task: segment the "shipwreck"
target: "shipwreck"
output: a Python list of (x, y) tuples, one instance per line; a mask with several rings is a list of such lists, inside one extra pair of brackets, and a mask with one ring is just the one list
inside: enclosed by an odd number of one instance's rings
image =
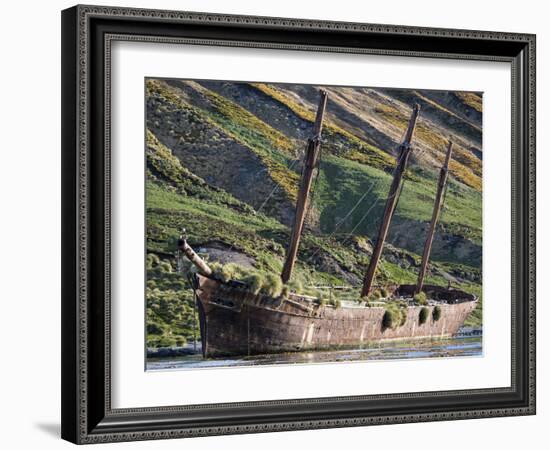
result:
[[(281, 295), (273, 296), (255, 292), (246, 282), (220, 279), (209, 266), (191, 247), (183, 233), (178, 242), (179, 257), (185, 256), (195, 267), (192, 282), (198, 313), (203, 357), (239, 356), (283, 352), (362, 348), (376, 342), (425, 338), (438, 339), (454, 336), (477, 304), (476, 296), (455, 288), (424, 284), (432, 244), (443, 201), (453, 143), (449, 142), (439, 178), (433, 212), (426, 239), (417, 284), (384, 286), (386, 297), (378, 302), (360, 301), (353, 304), (327, 304), (314, 297), (287, 290)], [(295, 217), (281, 277), (285, 285), (291, 280), (307, 213), (312, 179), (318, 167), (323, 122), (328, 96), (327, 91), (320, 91), (320, 98), (312, 135), (307, 144), (296, 206)], [(420, 110), (420, 106), (415, 104), (402, 142), (397, 150), (397, 159), (377, 238), (361, 290), (361, 299), (368, 299), (373, 289), (377, 268), (403, 183), (403, 179), (413, 148), (411, 144)]]

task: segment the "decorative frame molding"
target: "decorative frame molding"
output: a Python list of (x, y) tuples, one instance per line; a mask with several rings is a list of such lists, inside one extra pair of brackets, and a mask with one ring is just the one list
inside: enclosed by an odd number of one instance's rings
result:
[[(90, 6), (79, 6), (62, 11), (62, 174), (63, 256), (62, 279), (62, 437), (76, 443), (90, 443), (322, 428), (535, 414), (535, 35), (524, 34), (340, 22)], [(110, 398), (110, 81), (111, 43), (117, 40), (282, 49), (511, 62), (512, 68), (512, 337), (512, 385), (508, 388), (449, 391), (204, 405), (126, 409), (112, 409)]]

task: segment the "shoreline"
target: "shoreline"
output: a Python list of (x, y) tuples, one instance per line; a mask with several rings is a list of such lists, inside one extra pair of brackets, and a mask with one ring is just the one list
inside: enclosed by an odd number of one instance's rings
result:
[[(376, 348), (387, 349), (402, 347), (410, 343), (423, 343), (442, 342), (455, 339), (458, 340), (476, 338), (483, 338), (482, 327), (464, 327), (454, 336), (450, 336), (442, 338), (428, 338), (412, 339), (394, 340), (378, 341), (364, 344), (362, 347), (356, 349), (350, 348), (335, 348), (331, 350), (320, 350), (316, 352), (331, 352), (360, 350)], [(196, 349), (193, 343), (178, 347), (170, 347), (146, 348), (146, 360), (160, 360), (174, 358), (201, 356), (202, 352), (201, 342), (197, 340)], [(293, 352), (274, 352), (269, 354), (280, 354), (282, 355), (290, 353), (314, 353), (317, 351), (307, 350)], [(262, 355), (256, 355), (261, 358)]]

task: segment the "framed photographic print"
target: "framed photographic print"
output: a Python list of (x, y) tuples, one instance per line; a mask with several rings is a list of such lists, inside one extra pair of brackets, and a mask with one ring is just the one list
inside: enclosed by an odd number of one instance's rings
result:
[(88, 6), (76, 6), (62, 12), (63, 154), (62, 437), (76, 443), (87, 443), (535, 414), (535, 35)]

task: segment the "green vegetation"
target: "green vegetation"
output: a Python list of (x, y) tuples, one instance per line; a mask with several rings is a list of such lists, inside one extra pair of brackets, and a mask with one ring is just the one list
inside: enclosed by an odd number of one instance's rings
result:
[(394, 329), (398, 327), (402, 326), (406, 323), (408, 311), (408, 307), (405, 302), (397, 301), (393, 301), (385, 304), (385, 312), (383, 317), (382, 324), (384, 328), (389, 328)]
[(252, 273), (244, 280), (247, 284), (252, 292), (256, 295), (260, 293), (265, 282), (265, 280), (263, 276), (260, 272), (255, 272), (253, 273)]
[[(352, 209), (365, 193), (369, 192), (368, 197), (363, 199), (363, 207), (354, 210), (348, 221), (337, 230), (341, 232), (354, 229), (356, 233), (371, 236), (377, 233), (380, 219), (391, 180), (391, 175), (363, 164), (340, 157), (328, 155), (322, 161), (320, 174), (314, 200), (314, 206), (323, 207), (320, 217), (321, 231), (332, 232), (342, 218)], [(481, 242), (481, 210), (478, 205), (481, 201), (481, 195), (465, 186), (457, 187), (449, 185), (444, 209), (440, 219), (441, 226), (461, 234), (466, 234), (475, 242)], [(415, 182), (408, 180), (404, 185), (394, 219), (394, 223), (411, 222), (425, 223), (431, 219), (436, 188), (436, 183)], [(418, 238), (416, 245), (420, 253), (425, 235), (412, 235), (411, 239)], [(364, 212), (370, 208), (370, 212), (366, 217)]]
[(291, 291), (297, 294), (301, 294), (303, 291), (303, 286), (300, 280), (296, 279), (292, 280), (290, 280), (288, 286)]
[[(270, 175), (281, 187), (283, 191), (287, 192), (292, 200), (296, 200), (299, 179), (298, 174), (287, 169), (289, 157), (294, 158), (295, 144), (284, 135), (236, 104), (209, 90), (203, 88), (207, 97), (213, 103), (214, 111), (205, 110), (201, 111), (227, 133), (238, 141), (252, 150), (260, 156), (268, 169)], [(277, 153), (282, 151), (284, 155)]]
[[(212, 103), (213, 109), (203, 109), (193, 106), (178, 96), (177, 89), (163, 82), (155, 80), (147, 80), (147, 86), (149, 95), (155, 94), (161, 97), (166, 101), (181, 109), (190, 110), (208, 124), (218, 129), (255, 153), (260, 157), (266, 166), (270, 175), (292, 199), (296, 199), (299, 177), (295, 172), (288, 170), (287, 165), (289, 157), (294, 145), (289, 139), (242, 108), (224, 99), (214, 92), (205, 90), (205, 94)], [(279, 154), (282, 149), (286, 154)]]
[(421, 292), (417, 294), (415, 294), (413, 298), (416, 304), (421, 305), (427, 305), (428, 301), (427, 302), (427, 297), (425, 292)]
[(482, 112), (482, 98), (479, 94), (475, 93), (467, 92), (456, 92), (455, 95), (461, 99), (466, 104), (474, 109), (479, 112)]
[[(214, 277), (225, 282), (232, 280), (242, 281), (248, 285), (251, 292), (255, 294), (261, 294), (268, 295), (272, 297), (278, 297), (282, 295), (283, 291), (283, 285), (279, 275), (271, 272), (266, 273), (258, 271), (254, 269), (244, 267), (234, 263), (225, 264), (225, 265), (214, 262), (210, 264)], [(285, 291), (288, 292), (288, 287)]]
[(208, 89), (203, 88), (201, 89), (212, 103), (217, 113), (216, 117), (224, 128), (234, 132), (252, 147), (260, 147), (269, 152), (276, 150), (287, 152), (293, 154), (295, 150), (295, 144), (285, 135), (262, 121), (245, 109), (226, 99), (222, 96)]
[[(454, 154), (450, 166), (450, 173), (462, 182), (480, 192), (482, 187), (481, 178), (481, 162), (476, 158), (472, 156), (470, 152), (455, 144)], [(415, 138), (435, 149), (442, 151), (447, 147), (447, 138), (435, 132), (423, 121), (419, 121), (416, 127), (415, 134)], [(381, 115), (386, 120), (392, 124), (401, 132), (405, 132), (409, 118), (395, 107), (385, 104), (379, 104), (376, 109), (377, 113)]]
[(430, 312), (429, 308), (425, 307), (422, 307), (419, 313), (419, 324), (421, 325), (427, 322)]
[(147, 261), (146, 311), (147, 317), (147, 346), (152, 347), (160, 347), (179, 346), (192, 341), (198, 337), (198, 319), (194, 306), (193, 296), (181, 274), (174, 272), (170, 263), (161, 260), (154, 254), (148, 254)]
[(442, 311), (440, 306), (438, 305), (436, 306), (435, 306), (432, 312), (433, 319), (434, 321), (438, 321), (441, 317)]
[[(388, 297), (388, 288), (378, 288), (367, 298), (359, 298), (359, 286), (367, 267), (387, 194), (395, 161), (389, 153), (356, 136), (353, 129), (328, 119), (324, 127), (320, 171), (311, 196), (312, 205), (299, 250), (297, 264), (290, 284), (283, 286), (279, 277), (290, 235), (288, 224), (293, 220), (265, 208), (258, 212), (238, 196), (238, 189), (243, 182), (240, 173), (233, 173), (235, 189), (214, 187), (215, 171), (200, 178), (189, 169), (191, 161), (178, 152), (178, 139), (190, 141), (196, 148), (189, 158), (200, 157), (203, 148), (214, 149), (230, 141), (238, 143), (258, 157), (267, 176), (277, 184), (278, 192), (290, 199), (295, 199), (301, 167), (289, 168), (294, 159), (301, 156), (305, 143), (286, 136), (278, 125), (285, 117), (261, 120), (244, 107), (197, 83), (190, 85), (187, 93), (163, 81), (147, 80), (147, 94), (152, 108), (170, 119), (153, 121), (148, 109), (146, 205), (147, 231), (147, 346), (152, 347), (182, 345), (198, 337), (198, 323), (192, 295), (185, 275), (177, 271), (174, 255), (177, 239), (183, 227), (187, 230), (189, 243), (196, 249), (205, 248), (203, 255), (221, 280), (236, 279), (247, 283), (253, 292), (286, 297), (291, 292), (317, 297), (320, 304), (339, 308), (343, 301), (360, 301), (369, 306)], [(434, 250), (426, 283), (447, 286), (448, 273), (459, 280), (460, 289), (481, 296), (481, 267), (479, 256), (469, 250), (481, 247), (481, 192), (456, 171), (462, 168), (475, 177), (481, 162), (458, 157), (459, 168), (452, 169), (438, 232), (445, 234), (447, 241), (456, 239), (456, 253), (451, 246)], [(390, 229), (390, 242), (396, 242), (397, 247), (385, 249), (375, 280), (379, 286), (416, 282), (419, 260), (425, 237), (425, 225), (431, 217), (436, 186), (436, 168), (411, 164)], [(269, 85), (254, 85), (297, 117), (311, 123), (315, 112), (282, 89)], [(407, 321), (407, 305), (402, 302), (387, 301), (383, 325), (394, 329)], [(213, 248), (220, 249), (230, 261), (245, 258), (249, 267), (238, 264), (218, 264)], [(332, 295), (327, 291), (310, 286), (353, 285), (355, 289)], [(466, 322), (468, 326), (480, 326), (482, 317), (482, 300)], [(419, 132), (423, 141), (430, 142), (432, 129)], [(198, 123), (202, 130), (216, 131), (212, 135), (194, 130)]]
[[(358, 138), (358, 137), (327, 119), (324, 124), (323, 129), (323, 138), (327, 146), (333, 154), (340, 154), (360, 161), (373, 167), (384, 170), (392, 170), (395, 164), (395, 159), (378, 148)], [(288, 108), (299, 117), (309, 122), (314, 122), (316, 113), (313, 109), (309, 109), (300, 104), (295, 101), (281, 90), (272, 85), (260, 83), (253, 83), (252, 86)]]

